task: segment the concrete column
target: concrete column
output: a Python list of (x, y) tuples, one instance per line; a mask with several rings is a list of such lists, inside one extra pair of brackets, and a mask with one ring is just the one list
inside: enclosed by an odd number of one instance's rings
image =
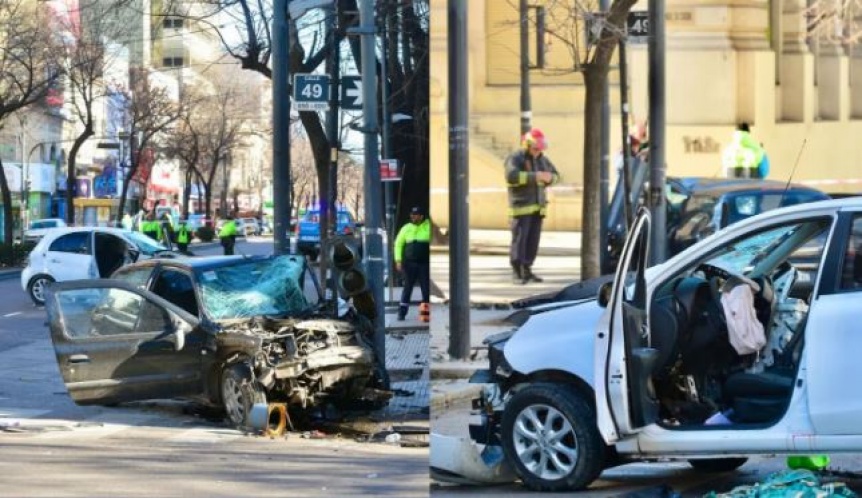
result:
[(780, 108), (777, 115), (781, 121), (812, 122), (815, 114), (814, 59), (809, 50), (806, 39), (806, 26), (803, 11), (806, 7), (805, 0), (784, 0), (782, 25), (783, 33), (783, 43), (782, 62), (780, 66)]
[(856, 45), (850, 48), (848, 60), (849, 81), (850, 119), (862, 119), (862, 46)]
[(835, 43), (821, 41), (819, 53), (815, 63), (815, 69), (818, 75), (817, 87), (818, 101), (818, 117), (822, 120), (844, 121), (849, 118), (850, 110), (849, 65), (848, 58), (842, 46)]

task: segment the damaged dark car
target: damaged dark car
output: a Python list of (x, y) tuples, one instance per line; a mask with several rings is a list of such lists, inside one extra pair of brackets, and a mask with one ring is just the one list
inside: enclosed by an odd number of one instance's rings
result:
[(59, 368), (72, 399), (79, 404), (110, 404), (147, 399), (194, 397), (223, 408), (232, 424), (246, 427), (253, 404), (283, 402), (290, 408), (306, 409), (328, 403), (342, 406), (379, 396), (383, 375), (373, 348), (371, 321), (352, 308), (342, 307), (335, 319), (331, 303), (322, 299), (321, 288), (302, 256), (250, 257), (237, 256), (162, 260), (154, 259), (120, 268), (110, 279), (67, 282), (50, 286), (46, 307)]

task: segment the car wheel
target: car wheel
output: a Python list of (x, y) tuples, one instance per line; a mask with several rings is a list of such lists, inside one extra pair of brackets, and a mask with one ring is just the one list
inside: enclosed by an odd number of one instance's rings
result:
[(593, 482), (604, 468), (606, 448), (597, 428), (596, 417), (587, 400), (573, 388), (563, 385), (543, 383), (531, 385), (517, 392), (507, 404), (504, 411), (501, 425), (503, 446), (508, 462), (512, 464), (525, 486), (533, 490), (554, 492), (583, 489)]
[(261, 387), (252, 377), (250, 368), (247, 364), (242, 363), (229, 366), (223, 371), (221, 382), (221, 390), (222, 403), (230, 422), (237, 427), (246, 427), (248, 424), (247, 420), (253, 405), (259, 403), (266, 403), (265, 393)]
[(39, 275), (32, 277), (28, 284), (28, 293), (32, 301), (38, 306), (42, 306), (45, 304), (46, 294), (46, 289), (49, 284), (56, 281), (53, 278), (47, 275)]
[(689, 460), (689, 464), (696, 470), (709, 473), (717, 473), (730, 472), (735, 470), (747, 462), (749, 458), (740, 457), (738, 458), (727, 458), (705, 459), (695, 459)]

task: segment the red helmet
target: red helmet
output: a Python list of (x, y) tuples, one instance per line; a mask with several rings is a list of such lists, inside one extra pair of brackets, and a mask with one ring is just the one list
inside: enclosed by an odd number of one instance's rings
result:
[(548, 143), (543, 132), (537, 128), (532, 128), (529, 132), (525, 133), (522, 138), (522, 145), (525, 149), (532, 145), (540, 151), (545, 151), (548, 147)]

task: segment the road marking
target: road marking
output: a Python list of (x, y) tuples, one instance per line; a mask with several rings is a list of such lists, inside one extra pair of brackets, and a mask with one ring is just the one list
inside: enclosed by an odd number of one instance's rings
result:
[(5, 317), (10, 317), (22, 314), (22, 312), (18, 311), (20, 312), (7, 313), (9, 314), (3, 315)]

